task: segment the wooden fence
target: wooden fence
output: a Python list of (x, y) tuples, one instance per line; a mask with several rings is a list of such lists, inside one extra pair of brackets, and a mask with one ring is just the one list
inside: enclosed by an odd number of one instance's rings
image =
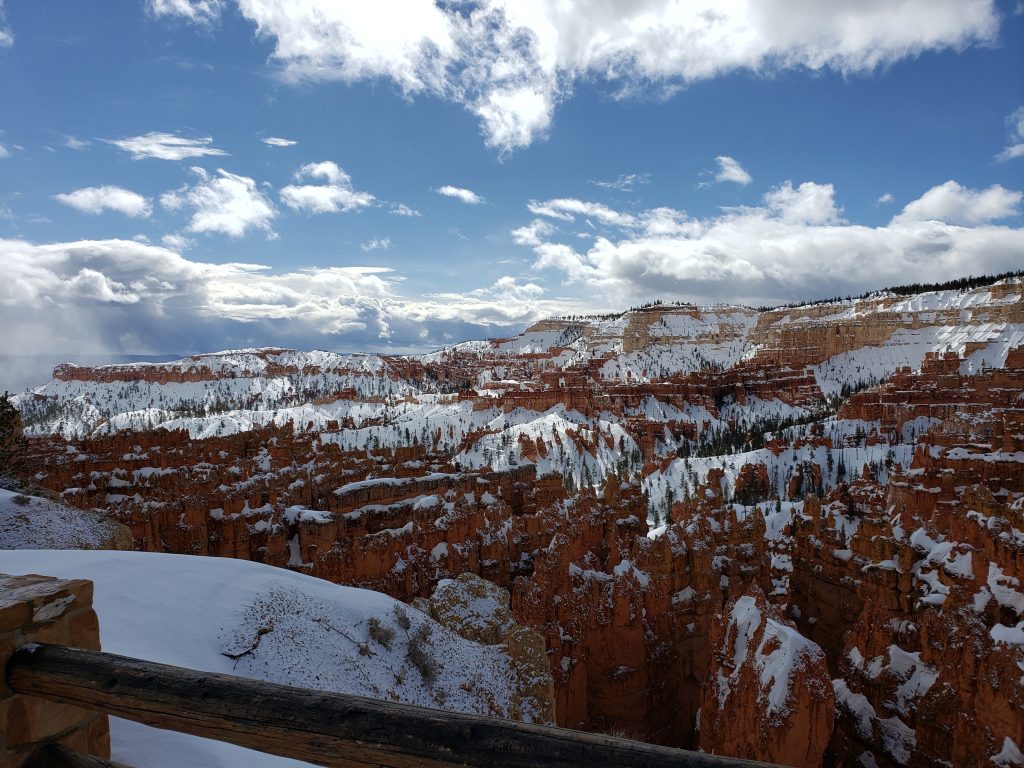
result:
[[(729, 766), (763, 766), (767, 764), (680, 750), (597, 734), (432, 709), (331, 692), (316, 691), (222, 674), (201, 672), (112, 654), (32, 643), (14, 652), (7, 666), (8, 685), (18, 693), (92, 709), (159, 728), (217, 740), (322, 766), (402, 768), (449, 768), (453, 766), (504, 766), (508, 768), (725, 768)], [(114, 764), (51, 745), (33, 757), (32, 768), (55, 768), (59, 766), (108, 766)]]

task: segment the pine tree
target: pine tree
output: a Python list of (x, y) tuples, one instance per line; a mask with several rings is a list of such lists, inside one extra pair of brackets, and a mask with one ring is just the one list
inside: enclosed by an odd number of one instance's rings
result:
[(28, 446), (24, 433), (20, 413), (9, 400), (9, 393), (5, 391), (0, 398), (0, 476), (15, 474), (23, 470)]

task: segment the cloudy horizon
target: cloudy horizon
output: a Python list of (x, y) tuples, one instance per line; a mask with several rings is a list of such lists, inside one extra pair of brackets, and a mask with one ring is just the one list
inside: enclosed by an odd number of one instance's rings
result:
[(490, 0), (467, 7), (419, 0), (360, 9), (305, 0), (149, 0), (124, 13), (119, 26), (103, 25), (72, 2), (59, 14), (28, 3), (0, 3), (0, 84), (7, 109), (0, 121), (0, 316), (4, 354), (185, 354), (251, 346), (289, 346), (353, 352), (419, 352), (470, 339), (509, 335), (550, 315), (619, 311), (651, 300), (767, 305), (863, 293), (888, 286), (1007, 271), (1024, 267), (1024, 47), (1019, 4), (989, 0), (816, 5), (797, 0), (696, 6), (674, 2), (549, 4)]

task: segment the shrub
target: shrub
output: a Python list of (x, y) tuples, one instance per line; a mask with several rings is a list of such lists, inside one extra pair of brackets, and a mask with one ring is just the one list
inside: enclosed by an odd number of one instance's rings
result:
[(394, 611), (396, 622), (400, 628), (407, 632), (411, 626), (411, 620), (408, 614), (404, 608), (398, 605), (394, 605)]
[(407, 652), (407, 659), (420, 673), (425, 683), (429, 686), (433, 685), (438, 671), (438, 665), (433, 655), (432, 645), (430, 640), (431, 628), (429, 624), (425, 622), (420, 624), (410, 637)]
[(376, 617), (371, 617), (367, 623), (369, 637), (387, 650), (391, 650), (392, 644), (395, 634), (394, 630), (381, 624), (380, 620)]

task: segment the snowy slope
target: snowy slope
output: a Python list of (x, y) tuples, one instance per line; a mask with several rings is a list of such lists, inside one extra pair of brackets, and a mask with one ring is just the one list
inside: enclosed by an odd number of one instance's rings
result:
[[(1, 551), (0, 571), (14, 574), (37, 573), (65, 578), (87, 578), (95, 582), (95, 606), (100, 622), (102, 647), (105, 651), (205, 671), (228, 673), (317, 689), (338, 691), (458, 711), (489, 714), (491, 701), (506, 712), (514, 678), (504, 646), (484, 646), (464, 640), (419, 612), (380, 593), (345, 587), (281, 569), (240, 560), (131, 552), (65, 551)], [(221, 766), (293, 766), (301, 763), (112, 719), (113, 758), (128, 764), (156, 768), (186, 765)], [(432, 683), (406, 657), (410, 637), (428, 631), (427, 646), (439, 665)], [(368, 621), (374, 617), (394, 635), (389, 649), (369, 636)], [(233, 661), (222, 653), (241, 653), (260, 639), (252, 654)], [(409, 618), (409, 629), (403, 629), (400, 613)], [(373, 655), (360, 653), (365, 645)]]
[(131, 546), (130, 531), (97, 512), (82, 510), (36, 496), (30, 496), (0, 488), (0, 549), (95, 549), (108, 547), (119, 534), (123, 549)]

